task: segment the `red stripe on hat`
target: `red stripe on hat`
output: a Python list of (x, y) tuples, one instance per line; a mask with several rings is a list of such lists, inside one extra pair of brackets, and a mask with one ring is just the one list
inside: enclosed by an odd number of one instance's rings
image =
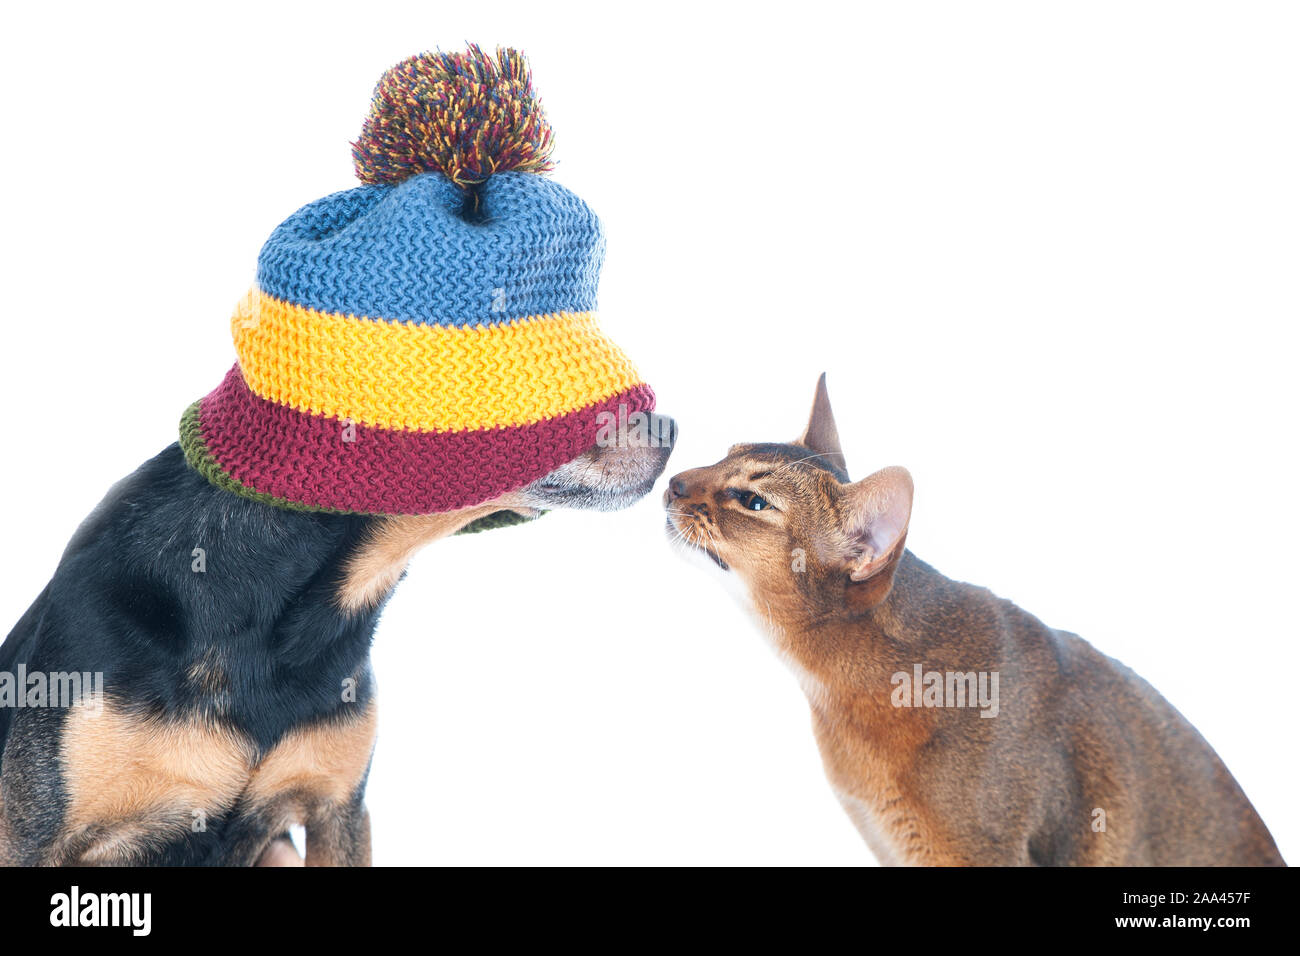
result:
[(568, 414), (522, 426), (458, 432), (420, 432), (381, 429), (308, 414), (253, 395), (235, 365), (220, 386), (200, 402), (199, 421), (204, 445), (223, 473), (253, 492), (325, 509), (378, 514), (422, 514), (449, 511), (485, 502), (532, 482), (584, 453), (596, 442), (598, 413), (649, 411), (654, 408), (654, 392), (644, 384)]

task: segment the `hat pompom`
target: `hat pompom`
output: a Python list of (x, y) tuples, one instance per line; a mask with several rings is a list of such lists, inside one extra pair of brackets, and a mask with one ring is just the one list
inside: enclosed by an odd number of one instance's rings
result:
[(363, 184), (395, 183), (422, 172), (437, 171), (464, 188), (480, 183), (495, 173), (511, 170), (541, 173), (552, 169), (553, 132), (533, 91), (527, 60), (515, 50), (498, 48), (494, 58), (475, 44), (462, 53), (429, 52), (408, 58), (387, 71), (379, 81), (359, 139), (351, 145), (356, 173)]

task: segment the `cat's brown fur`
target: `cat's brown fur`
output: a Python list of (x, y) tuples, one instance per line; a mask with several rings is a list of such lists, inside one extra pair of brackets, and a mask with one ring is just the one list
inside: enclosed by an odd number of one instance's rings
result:
[[(1027, 612), (981, 588), (949, 580), (905, 550), (913, 484), (906, 470), (891, 467), (853, 484), (848, 478), (822, 376), (806, 432), (791, 444), (738, 444), (717, 464), (680, 473), (664, 496), (670, 533), (740, 580), (755, 614), (803, 684), (811, 706), (815, 736), (833, 789), (878, 859), (884, 863), (931, 864), (1150, 865), (1283, 864), (1269, 832), (1225, 766), (1196, 730), (1146, 682), (1075, 635), (1050, 629)], [(925, 671), (998, 674), (997, 716), (983, 718), (978, 707), (896, 707), (899, 673), (913, 674), (918, 663)], [(754, 511), (754, 493), (771, 506)]]

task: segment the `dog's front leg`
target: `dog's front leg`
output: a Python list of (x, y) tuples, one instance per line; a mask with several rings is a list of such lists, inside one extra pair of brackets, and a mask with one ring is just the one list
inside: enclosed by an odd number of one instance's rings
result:
[(346, 806), (337, 808), (336, 812), (321, 814), (306, 825), (306, 866), (371, 866), (371, 834), (369, 813), (359, 792), (355, 799)]

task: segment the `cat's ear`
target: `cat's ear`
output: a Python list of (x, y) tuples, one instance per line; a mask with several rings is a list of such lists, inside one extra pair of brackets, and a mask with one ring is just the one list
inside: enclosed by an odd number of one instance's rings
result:
[(847, 471), (846, 463), (841, 449), (840, 442), (826, 387), (826, 376), (823, 372), (818, 380), (809, 421), (804, 431), (794, 443), (807, 447), (832, 465)]
[(913, 496), (913, 483), (909, 471), (893, 465), (850, 485), (844, 486), (841, 507), (843, 530), (850, 543), (850, 552), (848, 556), (849, 576), (853, 582), (867, 581), (896, 565), (895, 558), (900, 555), (909, 525)]

